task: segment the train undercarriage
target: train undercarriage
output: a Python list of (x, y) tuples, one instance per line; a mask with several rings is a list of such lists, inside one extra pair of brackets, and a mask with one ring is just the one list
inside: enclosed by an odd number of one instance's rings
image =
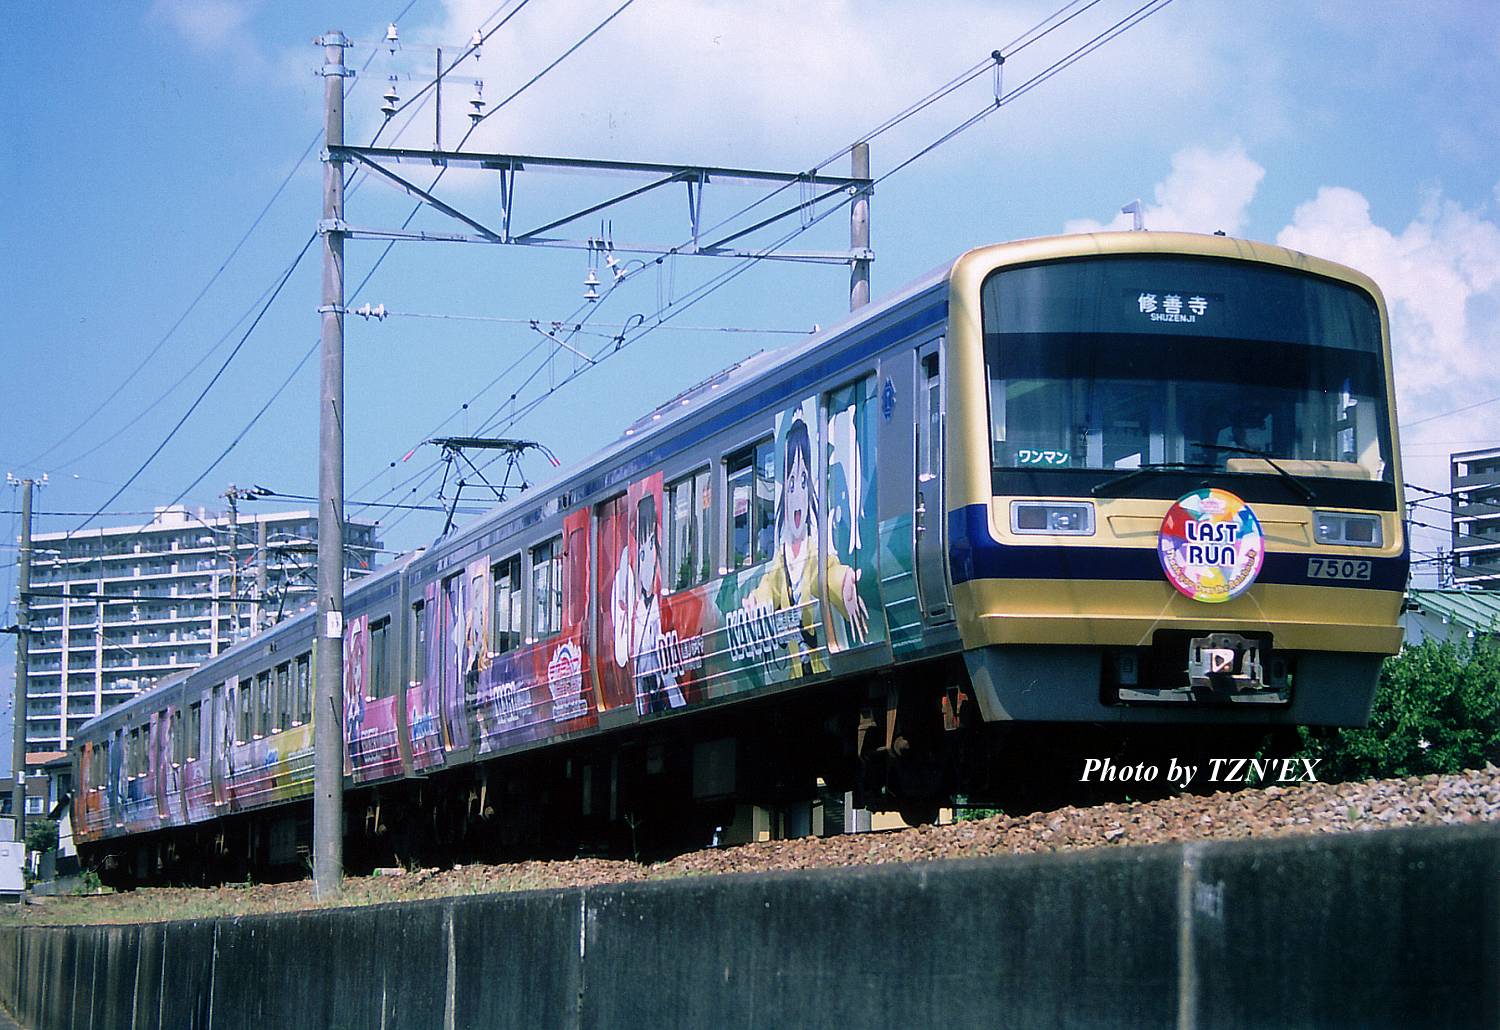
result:
[[(896, 812), (907, 825), (929, 824), (954, 806), (1019, 814), (1067, 805), (1162, 796), (1174, 787), (1165, 782), (1081, 780), (1086, 761), (1095, 758), (1119, 769), (1173, 758), (1198, 764), (1214, 756), (1289, 753), (1297, 744), (1295, 728), (1182, 726), (1069, 723), (984, 723), (960, 662), (948, 658), (891, 675), (730, 705), (654, 725), (370, 786), (345, 789), (345, 871), (358, 876), (382, 868), (591, 856), (656, 860), (696, 849), (807, 835), (830, 836), (858, 826), (856, 812)], [(83, 845), (80, 856), (110, 886), (267, 882), (302, 878), (310, 870), (312, 807), (304, 801), (226, 815), (211, 822)]]

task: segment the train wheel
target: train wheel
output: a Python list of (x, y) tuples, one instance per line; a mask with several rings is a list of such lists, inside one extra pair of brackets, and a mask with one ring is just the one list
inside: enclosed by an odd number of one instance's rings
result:
[(935, 824), (938, 820), (942, 804), (939, 799), (931, 798), (929, 799), (907, 799), (900, 802), (897, 811), (904, 822), (910, 827), (915, 827)]

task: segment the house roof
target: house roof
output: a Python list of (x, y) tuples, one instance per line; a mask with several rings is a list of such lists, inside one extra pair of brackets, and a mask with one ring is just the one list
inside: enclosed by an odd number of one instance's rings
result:
[(1408, 592), (1408, 609), (1439, 616), (1449, 621), (1480, 632), (1500, 633), (1500, 591), (1449, 589), (1413, 589)]

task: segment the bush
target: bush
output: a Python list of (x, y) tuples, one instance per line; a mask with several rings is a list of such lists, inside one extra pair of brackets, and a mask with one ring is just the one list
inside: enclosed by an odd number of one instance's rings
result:
[(44, 854), (56, 849), (58, 845), (58, 822), (45, 818), (27, 818), (25, 829), (26, 843), (28, 850)]
[(1500, 762), (1500, 646), (1491, 641), (1438, 642), (1429, 639), (1384, 662), (1368, 727), (1359, 729), (1300, 729), (1303, 757), (1321, 759), (1316, 775), (1323, 781), (1398, 777), (1436, 773), (1452, 773)]

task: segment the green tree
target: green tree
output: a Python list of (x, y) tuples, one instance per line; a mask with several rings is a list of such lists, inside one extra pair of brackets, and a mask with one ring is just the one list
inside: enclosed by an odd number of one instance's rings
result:
[(56, 849), (58, 845), (58, 823), (51, 819), (43, 818), (27, 819), (25, 836), (28, 850), (45, 854)]
[(1327, 781), (1448, 773), (1482, 767), (1488, 762), (1500, 763), (1500, 646), (1489, 640), (1453, 642), (1426, 640), (1384, 661), (1368, 727), (1357, 729), (1301, 729), (1304, 757), (1320, 759), (1318, 778)]

